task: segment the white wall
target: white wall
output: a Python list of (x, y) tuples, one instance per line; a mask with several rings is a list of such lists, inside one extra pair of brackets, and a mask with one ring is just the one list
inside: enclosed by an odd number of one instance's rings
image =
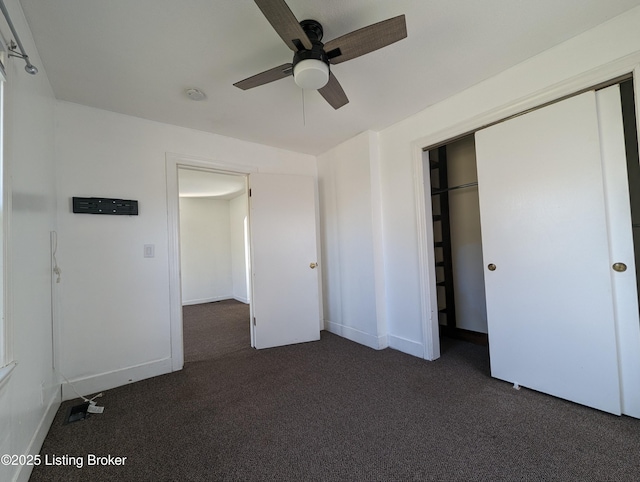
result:
[(245, 221), (248, 215), (248, 210), (247, 195), (244, 194), (229, 201), (230, 223), (231, 266), (232, 276), (232, 294), (234, 299), (247, 303), (249, 302), (247, 278), (247, 241), (245, 238)]
[(204, 303), (228, 299), (233, 299), (248, 303), (247, 275), (245, 241), (245, 220), (247, 216), (247, 196), (244, 194), (230, 200), (180, 197), (180, 234), (182, 297), (183, 305)]
[[(384, 263), (387, 300), (387, 315), (391, 346), (418, 356), (425, 356), (425, 335), (422, 331), (422, 315), (420, 285), (420, 261), (416, 215), (416, 189), (414, 177), (414, 161), (422, 142), (444, 141), (469, 129), (481, 127), (475, 119), (486, 119), (489, 114), (502, 111), (503, 106), (516, 105), (522, 99), (532, 99), (539, 92), (621, 58), (640, 51), (640, 8), (636, 8), (510, 69), (380, 132), (380, 181), (382, 190)], [(394, 344), (397, 339), (405, 340), (405, 344)]]
[[(5, 115), (4, 162), (9, 172), (5, 184), (11, 192), (3, 214), (9, 217), (8, 244), (9, 254), (6, 268), (9, 277), (7, 287), (7, 322), (10, 328), (11, 356), (18, 364), (6, 382), (0, 388), (0, 454), (37, 454), (59, 403), (59, 385), (53, 372), (52, 329), (52, 302), (50, 232), (56, 229), (55, 218), (56, 208), (54, 158), (54, 98), (43, 67), (37, 54), (27, 25), (17, 0), (7, 0), (5, 4), (33, 63), (41, 72), (33, 77), (24, 71), (24, 61), (12, 58), (7, 61), (7, 74)], [(28, 480), (30, 467), (0, 465), (0, 480)], [(0, 29), (4, 39), (12, 38), (3, 20)]]
[(228, 200), (205, 198), (180, 197), (180, 243), (182, 294), (183, 305), (212, 302), (232, 298), (233, 294), (231, 246), (230, 204)]
[[(144, 120), (59, 101), (56, 105), (56, 122), (59, 235), (59, 263), (63, 271), (61, 308), (62, 328), (62, 366), (66, 376), (77, 384), (81, 392), (93, 392), (169, 371), (171, 366), (167, 194), (165, 160), (167, 153), (256, 169), (260, 172), (276, 172), (316, 176), (315, 159), (310, 156), (215, 135)], [(131, 217), (72, 214), (69, 205), (71, 196), (103, 196), (138, 200), (140, 215)], [(143, 244), (155, 244), (155, 258), (143, 258)], [(75, 396), (66, 389), (63, 396)]]
[(321, 237), (323, 268), (323, 282), (325, 325), (329, 331), (377, 349), (387, 347), (386, 328), (378, 306), (381, 301), (377, 296), (381, 281), (376, 266), (379, 261), (379, 248), (376, 243), (378, 216), (376, 212), (378, 191), (371, 173), (376, 171), (370, 160), (375, 159), (377, 146), (375, 133), (366, 132), (319, 156), (318, 161)]

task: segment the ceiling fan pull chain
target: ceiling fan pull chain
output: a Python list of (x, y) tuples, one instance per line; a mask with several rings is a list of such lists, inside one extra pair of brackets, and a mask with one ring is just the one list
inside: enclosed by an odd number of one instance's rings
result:
[(303, 122), (303, 126), (306, 126), (306, 122), (305, 103), (305, 89), (301, 89), (302, 93), (302, 112)]

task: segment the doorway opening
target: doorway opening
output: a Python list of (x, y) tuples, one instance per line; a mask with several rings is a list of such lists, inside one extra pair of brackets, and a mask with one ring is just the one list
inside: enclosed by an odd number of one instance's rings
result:
[(433, 250), (435, 265), (438, 316), (440, 337), (459, 339), (482, 345), (488, 345), (488, 336), (479, 206), (474, 135), (472, 134), (435, 148), (423, 152), (423, 170), (426, 186), (430, 186), (431, 203), (434, 241)]
[(249, 272), (248, 201), (246, 176), (237, 174), (183, 167), (178, 167), (180, 271), (184, 361), (189, 362), (214, 358), (251, 346), (251, 318)]

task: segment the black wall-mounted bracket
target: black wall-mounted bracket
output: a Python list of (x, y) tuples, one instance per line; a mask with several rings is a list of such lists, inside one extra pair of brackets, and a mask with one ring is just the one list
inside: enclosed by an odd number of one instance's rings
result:
[(72, 205), (73, 213), (99, 214), (118, 215), (138, 215), (138, 200), (128, 200), (108, 198), (104, 198), (92, 197), (88, 198), (78, 197), (72, 197)]

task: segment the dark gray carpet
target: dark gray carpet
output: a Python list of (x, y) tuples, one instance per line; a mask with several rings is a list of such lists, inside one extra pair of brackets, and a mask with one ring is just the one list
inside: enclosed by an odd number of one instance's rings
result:
[(640, 474), (640, 421), (626, 417), (616, 417), (525, 389), (516, 392), (509, 384), (490, 378), (486, 348), (462, 342), (445, 343), (442, 358), (432, 363), (391, 350), (375, 351), (323, 331), (321, 342), (258, 351), (246, 348), (215, 359), (186, 363), (185, 370), (110, 390), (101, 401), (107, 410), (82, 422), (63, 425), (63, 418), (72, 402), (63, 404), (45, 441), (41, 455), (66, 454), (87, 458), (88, 454), (127, 456), (126, 466), (88, 467), (36, 466), (31, 481), (204, 481), (227, 480), (250, 481), (392, 481), (409, 480), (460, 481), (637, 481)]
[(211, 359), (229, 354), (236, 351), (248, 348), (250, 344), (250, 306), (235, 300), (225, 300), (216, 302), (194, 305), (183, 306), (183, 327), (184, 361), (189, 362)]

